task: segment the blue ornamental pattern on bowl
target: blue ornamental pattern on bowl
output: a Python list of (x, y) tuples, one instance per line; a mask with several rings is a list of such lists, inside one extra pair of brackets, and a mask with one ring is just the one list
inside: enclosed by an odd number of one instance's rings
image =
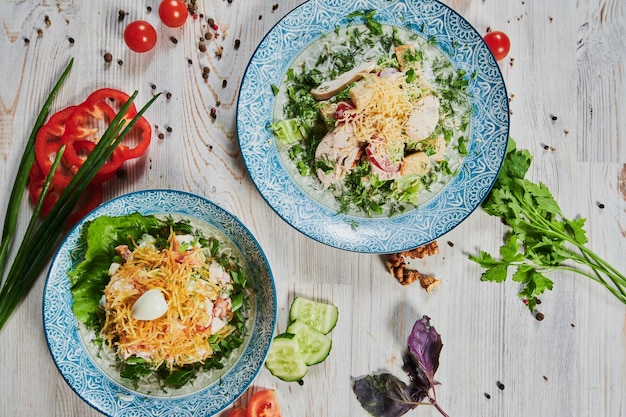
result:
[[(392, 253), (414, 248), (435, 240), (459, 225), (481, 204), (495, 182), (505, 156), (509, 132), (509, 109), (507, 92), (499, 66), (480, 35), (464, 18), (437, 0), (309, 0), (292, 11), (276, 24), (260, 43), (246, 69), (239, 94), (237, 114), (237, 130), (243, 159), (253, 183), (266, 201), (279, 216), (297, 230), (317, 241), (344, 250), (368, 253)], [(468, 92), (472, 114), (468, 150), (460, 171), (440, 192), (416, 209), (396, 216), (370, 218), (339, 213), (317, 201), (292, 178), (283, 164), (269, 127), (272, 122), (275, 103), (271, 85), (280, 85), (286, 71), (304, 49), (323, 35), (348, 24), (347, 14), (362, 10), (377, 10), (376, 16), (381, 23), (411, 30), (422, 37), (436, 39), (438, 47), (457, 69), (470, 74)]]
[[(237, 218), (213, 203), (199, 196), (174, 190), (147, 190), (124, 195), (108, 202), (97, 208), (71, 230), (53, 259), (45, 284), (43, 306), (44, 328), (50, 352), (59, 371), (70, 386), (82, 399), (103, 414), (113, 417), (180, 416), (203, 417), (216, 414), (227, 407), (247, 389), (256, 377), (264, 363), (275, 330), (277, 305), (274, 281), (268, 262), (257, 241), (250, 232)], [(91, 353), (78, 322), (72, 310), (73, 299), (67, 274), (84, 256), (85, 244), (81, 238), (83, 224), (102, 215), (117, 216), (135, 212), (147, 215), (180, 215), (206, 223), (220, 232), (239, 250), (248, 269), (253, 289), (252, 304), (249, 320), (252, 324), (240, 355), (212, 382), (205, 386), (187, 388), (185, 392), (138, 392), (111, 378), (98, 362), (97, 355)]]

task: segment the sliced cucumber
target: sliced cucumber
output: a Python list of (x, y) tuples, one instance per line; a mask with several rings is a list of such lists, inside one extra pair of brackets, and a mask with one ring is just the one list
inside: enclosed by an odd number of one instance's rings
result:
[(287, 332), (295, 335), (295, 340), (297, 341), (301, 355), (306, 365), (310, 366), (320, 363), (329, 355), (332, 345), (332, 340), (324, 334), (312, 328), (301, 321), (297, 320), (288, 326)]
[(288, 382), (299, 381), (307, 374), (308, 368), (300, 352), (298, 343), (293, 334), (285, 333), (275, 337), (268, 353), (265, 364), (267, 368), (272, 374), (280, 379)]
[(300, 321), (314, 329), (324, 334), (328, 334), (336, 325), (338, 318), (338, 309), (335, 305), (315, 301), (301, 297), (296, 297), (292, 303), (289, 314), (291, 321)]

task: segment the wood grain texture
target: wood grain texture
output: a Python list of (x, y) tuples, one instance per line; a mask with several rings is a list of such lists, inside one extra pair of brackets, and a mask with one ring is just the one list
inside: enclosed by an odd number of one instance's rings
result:
[[(6, 201), (29, 130), (52, 83), (72, 55), (76, 60), (71, 76), (56, 100), (54, 110), (82, 100), (92, 90), (105, 86), (139, 92), (137, 103), (145, 103), (156, 91), (171, 92), (171, 98), (161, 97), (147, 114), (156, 135), (146, 159), (125, 167), (127, 175), (106, 185), (106, 199), (131, 191), (152, 188), (175, 188), (203, 195), (239, 217), (263, 246), (276, 280), (279, 309), (277, 333), (286, 329), (288, 305), (299, 294), (335, 303), (341, 311), (331, 354), (323, 364), (311, 368), (303, 386), (281, 382), (263, 369), (251, 388), (236, 403), (246, 403), (256, 389), (276, 388), (285, 417), (366, 416), (351, 390), (353, 379), (379, 370), (402, 376), (402, 355), (412, 324), (426, 313), (443, 338), (437, 399), (450, 416), (618, 417), (626, 415), (626, 308), (599, 286), (580, 277), (565, 273), (554, 274), (555, 287), (540, 306), (546, 320), (536, 321), (518, 299), (515, 283), (495, 284), (480, 282), (481, 269), (466, 258), (481, 249), (496, 252), (506, 228), (479, 210), (466, 221), (439, 240), (440, 254), (414, 262), (415, 267), (442, 280), (442, 285), (429, 295), (417, 284), (403, 287), (388, 272), (382, 256), (357, 254), (329, 248), (302, 235), (278, 217), (257, 192), (246, 172), (237, 143), (235, 116), (239, 83), (255, 48), (274, 24), (303, 0), (206, 0), (198, 2), (203, 18), (189, 21), (183, 29), (158, 28), (160, 39), (154, 51), (140, 56), (127, 50), (121, 39), (125, 23), (140, 18), (158, 24), (157, 1), (14, 0), (0, 3), (0, 149), (0, 216), (4, 216)], [(500, 63), (510, 98), (512, 137), (535, 156), (529, 176), (548, 185), (568, 217), (586, 217), (591, 248), (626, 272), (626, 118), (626, 7), (622, 0), (554, 0), (534, 1), (446, 0), (446, 4), (464, 16), (482, 35), (489, 29), (506, 31), (512, 39), (511, 55)], [(47, 349), (41, 315), (44, 273), (0, 334), (0, 416), (100, 416), (74, 394), (58, 372)], [(407, 415), (437, 417), (437, 411), (425, 405)], [(205, 42), (206, 52), (199, 49), (199, 39), (209, 30), (220, 36)], [(19, 218), (22, 229), (27, 224), (30, 209), (25, 201)], [(213, 17), (220, 29), (211, 31), (205, 21)], [(120, 8), (129, 13), (121, 23), (118, 18)], [(113, 61), (106, 64), (102, 55), (112, 53)], [(204, 67), (210, 68), (207, 80), (202, 77)]]

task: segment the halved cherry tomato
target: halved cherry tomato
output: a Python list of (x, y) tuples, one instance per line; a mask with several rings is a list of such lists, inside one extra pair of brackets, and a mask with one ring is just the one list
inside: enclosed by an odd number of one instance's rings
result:
[(269, 389), (264, 389), (254, 393), (248, 403), (246, 417), (282, 417), (282, 413), (278, 403), (275, 390)]
[(247, 412), (246, 408), (242, 407), (235, 407), (228, 415), (228, 417), (247, 417)]
[(499, 31), (491, 31), (484, 35), (484, 39), (487, 45), (493, 54), (495, 59), (498, 61), (506, 57), (510, 50), (510, 40), (508, 36), (503, 32)]
[(162, 0), (159, 6), (158, 11), (161, 20), (166, 26), (171, 27), (178, 27), (183, 26), (186, 21), (187, 17), (189, 13), (186, 5), (184, 2), (177, 0)]
[(124, 39), (128, 47), (135, 52), (142, 53), (150, 51), (155, 45), (157, 41), (157, 32), (151, 24), (142, 20), (137, 20), (128, 24), (124, 31)]

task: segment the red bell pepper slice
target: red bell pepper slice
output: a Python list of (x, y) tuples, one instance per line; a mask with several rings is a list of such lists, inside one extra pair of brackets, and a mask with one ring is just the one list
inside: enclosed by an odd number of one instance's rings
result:
[[(76, 141), (90, 141), (95, 144), (100, 137), (96, 134), (100, 131), (99, 124), (110, 122), (115, 116), (115, 111), (109, 104), (117, 103), (120, 107), (130, 98), (127, 94), (119, 90), (108, 88), (104, 88), (95, 91), (81, 104), (77, 107), (66, 123), (66, 127), (62, 140), (67, 146), (64, 157), (69, 164), (76, 167), (82, 166), (87, 155), (79, 153), (75, 145)], [(103, 166), (99, 174), (108, 175), (120, 168), (124, 161), (141, 156), (146, 152), (151, 140), (151, 127), (145, 118), (141, 117), (133, 129), (139, 131), (138, 140), (132, 137), (137, 137), (132, 130), (120, 145), (114, 150), (112, 158)], [(130, 122), (137, 113), (136, 107), (132, 103), (124, 116), (125, 122)], [(88, 150), (84, 145), (81, 150)], [(135, 141), (132, 146), (128, 145)]]
[[(35, 151), (36, 161), (42, 171), (43, 177), (47, 176), (52, 167), (53, 162), (62, 145), (62, 138), (67, 120), (77, 107), (75, 106), (70, 106), (54, 114), (50, 118), (40, 129), (37, 133), (35, 144)], [(63, 186), (67, 186), (73, 177), (73, 173), (71, 169), (64, 164), (59, 164), (58, 168), (53, 177), (52, 182)]]
[[(77, 205), (70, 215), (65, 226), (72, 226), (76, 223), (92, 210), (102, 203), (103, 197), (103, 190), (102, 183), (95, 183), (91, 182), (87, 187), (85, 192), (78, 201)], [(32, 166), (29, 175), (29, 193), (32, 204), (36, 205), (42, 192), (46, 176), (36, 160)], [(65, 186), (55, 183), (51, 183), (41, 208), (40, 216), (46, 217), (60, 197), (65, 187)]]

